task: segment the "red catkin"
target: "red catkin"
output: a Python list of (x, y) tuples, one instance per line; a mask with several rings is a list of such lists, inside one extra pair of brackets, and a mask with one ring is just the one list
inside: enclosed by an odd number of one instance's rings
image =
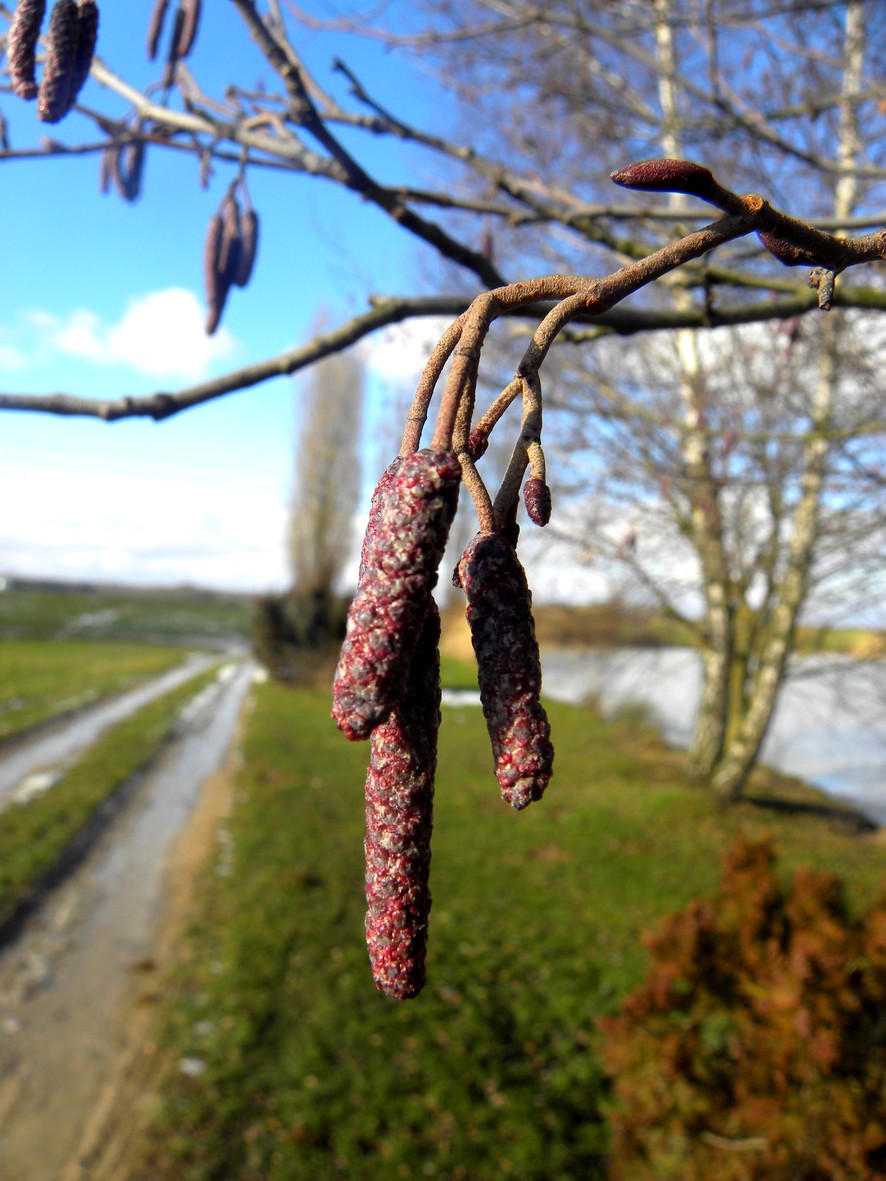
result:
[(365, 739), (403, 697), (410, 659), (426, 615), (457, 502), (461, 467), (452, 452), (426, 449), (404, 457), (380, 503), (377, 522), (366, 549), (362, 582), (349, 610), (347, 630), (333, 686), (333, 718), (350, 740)]
[(38, 88), (35, 80), (36, 50), (40, 29), (45, 13), (45, 0), (19, 0), (12, 18), (6, 42), (6, 48), (12, 91), (22, 99), (31, 100), (37, 96)]
[(550, 521), (552, 510), (552, 501), (550, 489), (546, 482), (538, 478), (531, 478), (525, 482), (523, 490), (524, 503), (530, 520), (538, 526), (543, 527)]
[(367, 565), (369, 551), (374, 539), (377, 535), (382, 509), (397, 472), (403, 461), (402, 456), (397, 456), (388, 466), (383, 473), (372, 495), (368, 520), (362, 544), (358, 573), (358, 585), (362, 584)]
[(387, 718), (372, 732), (370, 763), (366, 781), (366, 940), (376, 986), (388, 996), (401, 1001), (419, 994), (425, 982), (425, 959), (431, 898), (429, 884), (434, 786), (440, 718), (439, 638), (440, 624), (437, 608), (432, 602), (411, 660), (404, 697)]
[(501, 534), (480, 534), (470, 543), (458, 565), (457, 578), (467, 597), (467, 617), (477, 660), (481, 702), (491, 741), (495, 768), (503, 799), (518, 810), (541, 797), (552, 774), (553, 754), (548, 720), (540, 700), (541, 666), (531, 609), (531, 596), (524, 571), (511, 544)]
[(705, 198), (710, 192), (715, 182), (710, 169), (690, 161), (670, 158), (655, 158), (631, 164), (610, 174), (610, 179), (617, 185), (637, 190), (659, 192), (678, 192)]

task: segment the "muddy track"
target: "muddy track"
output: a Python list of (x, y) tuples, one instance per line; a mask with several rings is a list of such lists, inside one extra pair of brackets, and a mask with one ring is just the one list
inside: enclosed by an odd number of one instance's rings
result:
[(208, 854), (225, 794), (225, 760), (230, 758), (237, 721), (252, 675), (251, 666), (242, 664), (180, 737), (161, 754), (137, 791), (74, 874), (49, 896), (13, 945), (0, 954), (0, 1181), (79, 1181), (125, 1177), (125, 1146), (143, 1109), (140, 1086), (131, 1086), (150, 1058), (150, 1031), (153, 1007), (186, 910), (196, 865)]

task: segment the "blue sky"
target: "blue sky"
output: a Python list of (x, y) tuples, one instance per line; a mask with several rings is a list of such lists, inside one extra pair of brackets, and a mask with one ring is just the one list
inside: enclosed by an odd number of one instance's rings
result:
[[(249, 289), (231, 295), (219, 333), (209, 341), (203, 334), (202, 253), (204, 230), (234, 172), (220, 166), (208, 191), (199, 189), (196, 160), (182, 154), (148, 150), (143, 196), (134, 206), (98, 191), (98, 157), (0, 163), (0, 216), (4, 282), (0, 286), (0, 389), (21, 393), (61, 391), (98, 396), (138, 395), (184, 385), (278, 353), (307, 338), (313, 316), (324, 306), (335, 323), (363, 309), (368, 291), (406, 293), (424, 268), (421, 249), (387, 223), (383, 215), (323, 181), (253, 170), (249, 177), (251, 196), (263, 222), (259, 258)], [(292, 475), (294, 381), (282, 378), (156, 424), (148, 421), (100, 422), (19, 413), (0, 416), (0, 573), (164, 583), (186, 581), (250, 591), (283, 585), (286, 578), (282, 539)], [(328, 69), (334, 53), (343, 56), (382, 99), (420, 121), (441, 111), (428, 79), (371, 43), (307, 32), (299, 48), (322, 83), (343, 94), (344, 81)], [(205, 13), (190, 65), (209, 91), (218, 94), (227, 80), (255, 83), (270, 73), (242, 31), (232, 6), (215, 1)], [(141, 84), (160, 73), (144, 58), (144, 38), (152, 1), (101, 0), (100, 55), (111, 68)], [(423, 358), (411, 339), (388, 337), (367, 350), (371, 371), (371, 422), (382, 421), (381, 399), (415, 383)], [(37, 122), (33, 106), (5, 94), (0, 99), (13, 149), (34, 146), (49, 129)], [(383, 174), (397, 164), (399, 147), (364, 142), (362, 159)], [(62, 143), (95, 135), (76, 113), (50, 131)], [(86, 106), (104, 101), (92, 79), (80, 96)], [(387, 459), (375, 446), (369, 463), (383, 466)], [(232, 45), (242, 63), (232, 67)], [(328, 15), (318, 0), (312, 10)]]

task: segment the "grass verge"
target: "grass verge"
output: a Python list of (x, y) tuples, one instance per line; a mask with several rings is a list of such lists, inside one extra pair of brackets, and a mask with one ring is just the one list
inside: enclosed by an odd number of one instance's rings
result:
[(138, 713), (107, 731), (53, 787), (24, 804), (9, 804), (0, 814), (0, 927), (8, 924), (24, 901), (64, 855), (106, 801), (150, 759), (175, 731), (183, 706), (217, 675), (217, 669), (200, 675), (141, 709)]
[[(445, 709), (436, 803), (428, 986), (417, 1000), (397, 1005), (375, 993), (362, 940), (362, 784), (368, 748), (344, 742), (330, 721), (327, 693), (260, 687), (246, 725), (243, 765), (220, 859), (207, 879), (179, 979), (162, 1021), (165, 1102), (144, 1158), (128, 1175), (137, 1181), (375, 1181), (380, 1177), (583, 1181), (605, 1175), (607, 1084), (597, 1056), (594, 1018), (612, 1011), (645, 971), (641, 934), (661, 916), (716, 886), (721, 851), (738, 834), (774, 833), (786, 867), (809, 862), (844, 875), (857, 906), (869, 904), (882, 876), (882, 846), (813, 811), (815, 794), (790, 784), (800, 809), (782, 812), (746, 803), (725, 812), (684, 779), (682, 758), (646, 732), (624, 726), (608, 727), (586, 708), (550, 705), (557, 752), (556, 774), (545, 800), (518, 816), (499, 802), (482, 716), (475, 707)], [(761, 799), (779, 796), (781, 780), (764, 776), (754, 787)]]
[(148, 646), (144, 644), (85, 641), (54, 642), (6, 639), (0, 646), (0, 742), (6, 741), (71, 710), (94, 704), (112, 693), (121, 691), (140, 681), (159, 674), (181, 663), (185, 654), (180, 648)]

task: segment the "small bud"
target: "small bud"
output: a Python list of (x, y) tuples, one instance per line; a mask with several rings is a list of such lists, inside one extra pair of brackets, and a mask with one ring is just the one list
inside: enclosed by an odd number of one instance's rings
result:
[(523, 487), (524, 504), (531, 521), (538, 526), (543, 527), (550, 521), (552, 510), (552, 501), (550, 488), (543, 480), (536, 478), (530, 478)]
[(488, 448), (489, 442), (489, 438), (488, 433), (475, 428), (471, 432), (469, 437), (468, 448), (469, 455), (472, 461), (476, 461), (483, 456)]
[(805, 266), (814, 267), (820, 262), (814, 255), (790, 243), (781, 240), (769, 234), (759, 232), (757, 236), (765, 247), (774, 257), (787, 266)]
[(615, 184), (632, 189), (656, 192), (678, 192), (706, 199), (716, 183), (712, 173), (708, 168), (690, 161), (670, 158), (655, 158), (634, 163), (611, 173), (610, 178)]
[(6, 41), (6, 48), (12, 91), (22, 99), (31, 100), (37, 96), (38, 88), (35, 80), (36, 50), (40, 29), (45, 12), (45, 0), (19, 0), (11, 21)]

